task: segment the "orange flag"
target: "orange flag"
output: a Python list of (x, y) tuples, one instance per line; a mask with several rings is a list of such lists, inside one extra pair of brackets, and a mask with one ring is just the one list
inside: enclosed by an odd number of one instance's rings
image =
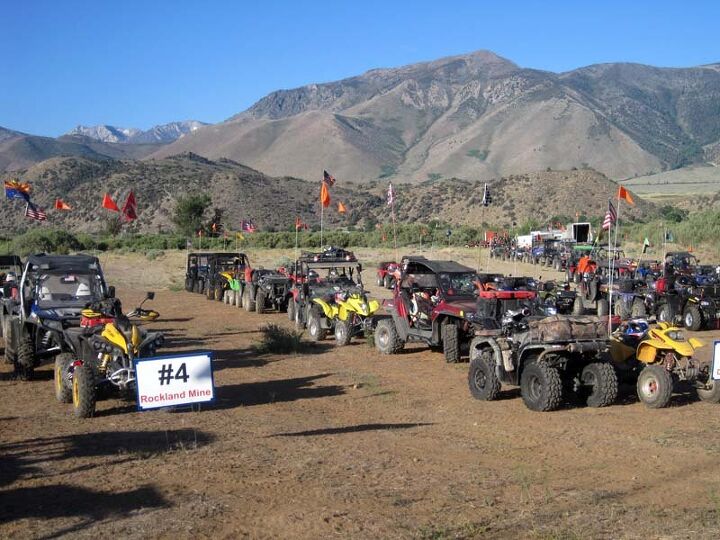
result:
[(346, 209), (345, 205), (341, 202), (338, 202), (338, 212), (342, 214), (346, 213)]
[(120, 210), (117, 205), (110, 196), (109, 194), (105, 193), (102, 203), (102, 207), (112, 211), (119, 212), (120, 212)]
[(330, 198), (329, 191), (325, 182), (323, 182), (321, 186), (320, 201), (323, 207), (328, 207), (330, 204)]
[(70, 210), (73, 208), (72, 207), (60, 199), (58, 197), (55, 202), (54, 208), (58, 210)]
[(634, 205), (634, 201), (631, 195), (623, 186), (619, 186), (618, 193), (618, 199), (622, 199), (626, 200), (629, 204)]

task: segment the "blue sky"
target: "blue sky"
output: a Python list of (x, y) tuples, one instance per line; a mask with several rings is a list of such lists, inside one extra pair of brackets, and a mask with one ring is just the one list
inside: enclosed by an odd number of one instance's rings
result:
[(543, 2), (439, 2), (435, 1), (233, 2), (64, 0), (60, 1), (0, 0), (0, 126), (35, 134), (57, 136), (80, 124), (106, 124), (144, 128), (175, 120), (190, 119), (217, 122), (236, 114), (273, 90), (356, 75), (376, 67), (389, 67), (482, 49), (491, 50), (523, 66), (560, 72), (599, 62), (628, 61), (663, 66), (690, 66), (720, 61), (718, 30), (720, 2), (611, 1)]

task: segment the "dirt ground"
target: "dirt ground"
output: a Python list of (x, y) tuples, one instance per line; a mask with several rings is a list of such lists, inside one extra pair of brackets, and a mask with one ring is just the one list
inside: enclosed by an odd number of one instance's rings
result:
[[(475, 402), (467, 389), (467, 364), (447, 365), (441, 354), (416, 346), (394, 357), (382, 356), (362, 341), (340, 349), (330, 340), (299, 356), (258, 355), (259, 326), (267, 322), (290, 326), (285, 314), (256, 315), (179, 290), (183, 253), (169, 253), (151, 262), (141, 256), (114, 256), (103, 259), (109, 283), (115, 283), (126, 308), (138, 301), (146, 288), (157, 288), (155, 306), (162, 318), (148, 326), (167, 333), (167, 353), (201, 349), (213, 350), (217, 402), (200, 410), (137, 412), (134, 403), (112, 399), (100, 402), (96, 418), (80, 421), (54, 399), (51, 367), (45, 364), (31, 383), (12, 380), (9, 366), (0, 364), (0, 538), (110, 537), (127, 538), (529, 538), (552, 539), (599, 538), (720, 538), (720, 476), (714, 466), (720, 456), (720, 409), (678, 394), (669, 409), (649, 410), (626, 388), (618, 405), (603, 409), (566, 407), (554, 413), (534, 413), (525, 408), (515, 389), (506, 388), (498, 402)], [(359, 252), (368, 262), (365, 281), (373, 281), (372, 261), (392, 257), (391, 253)], [(435, 255), (477, 261), (475, 252), (449, 250)], [(269, 265), (287, 253), (267, 251), (250, 256)], [(513, 272), (513, 266), (496, 264), (490, 270)], [(702, 332), (709, 345), (720, 332)], [(520, 265), (517, 273), (531, 273), (538, 268)], [(379, 297), (388, 294), (370, 286)]]

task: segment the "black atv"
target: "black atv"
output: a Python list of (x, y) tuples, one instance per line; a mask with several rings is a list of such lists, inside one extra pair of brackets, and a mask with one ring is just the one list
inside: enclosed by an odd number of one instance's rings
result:
[(259, 314), (263, 313), (267, 310), (272, 309), (282, 312), (287, 311), (289, 300), (292, 298), (290, 290), (291, 286), (291, 281), (288, 276), (278, 271), (272, 270), (259, 269), (253, 271), (251, 283), (245, 285), (245, 297), (243, 300), (243, 305), (247, 312), (254, 310)]

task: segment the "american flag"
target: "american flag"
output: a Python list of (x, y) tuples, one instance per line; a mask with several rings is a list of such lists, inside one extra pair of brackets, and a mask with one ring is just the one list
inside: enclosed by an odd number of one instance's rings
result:
[(256, 227), (252, 221), (250, 220), (242, 220), (241, 225), (241, 229), (243, 232), (252, 233), (256, 231)]
[(44, 221), (48, 218), (44, 210), (29, 202), (28, 202), (26, 206), (25, 215), (27, 217), (39, 221)]
[(388, 206), (389, 206), (393, 205), (394, 201), (395, 195), (392, 184), (390, 183), (388, 188), (387, 195), (387, 202)]
[(490, 193), (489, 188), (487, 183), (485, 183), (484, 186), (484, 190), (483, 194), (482, 205), (486, 207), (490, 205), (492, 202), (492, 197)]
[(609, 230), (612, 225), (617, 221), (617, 212), (609, 199), (608, 204), (608, 209), (605, 216), (602, 226), (602, 230)]
[(336, 179), (325, 170), (323, 172), (324, 177), (323, 178), (323, 182), (329, 187), (333, 186), (335, 184), (336, 180)]

